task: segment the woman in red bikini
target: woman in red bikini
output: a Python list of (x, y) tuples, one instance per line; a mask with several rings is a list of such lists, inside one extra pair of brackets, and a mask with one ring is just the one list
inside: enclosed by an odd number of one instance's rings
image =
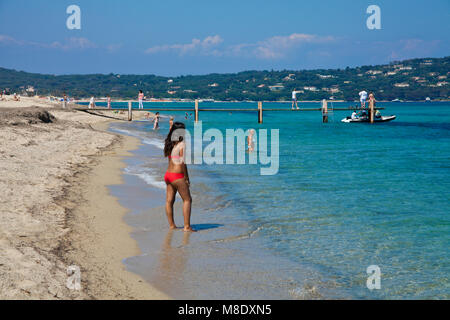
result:
[(184, 231), (187, 232), (194, 232), (190, 224), (191, 208), (192, 200), (189, 187), (190, 187), (189, 177), (186, 164), (184, 160), (185, 154), (185, 149), (184, 136), (185, 124), (178, 122), (174, 122), (165, 141), (164, 156), (169, 158), (168, 169), (164, 177), (167, 186), (166, 209), (166, 213), (170, 228), (175, 229), (177, 228), (174, 221), (173, 212), (173, 207), (175, 200), (176, 193), (179, 193), (183, 201)]

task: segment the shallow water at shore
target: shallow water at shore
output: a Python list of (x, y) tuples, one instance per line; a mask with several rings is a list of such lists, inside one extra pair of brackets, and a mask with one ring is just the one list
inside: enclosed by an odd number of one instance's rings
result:
[[(160, 133), (152, 133), (149, 121), (113, 124), (110, 130), (140, 137), (144, 145), (127, 162), (124, 185), (110, 187), (111, 191), (131, 212), (125, 220), (137, 230), (132, 234), (141, 247), (142, 255), (124, 260), (128, 269), (141, 275), (152, 284), (176, 298), (226, 298), (268, 299), (355, 298), (366, 299), (389, 298), (450, 298), (448, 289), (450, 229), (448, 210), (449, 200), (450, 121), (448, 104), (387, 104), (385, 114), (397, 114), (396, 122), (376, 126), (343, 124), (338, 121), (348, 114), (336, 111), (326, 126), (321, 123), (319, 113), (284, 113), (266, 112), (263, 128), (280, 128), (280, 172), (274, 176), (259, 176), (259, 166), (190, 166), (193, 198), (193, 224), (203, 230), (189, 236), (180, 231), (168, 232), (163, 206), (165, 199), (163, 176), (167, 162), (162, 157), (162, 140), (167, 131), (167, 120), (163, 120)], [(255, 113), (234, 112), (228, 113), (201, 113), (204, 128), (257, 128)], [(366, 288), (366, 268), (373, 264), (379, 265), (382, 273), (382, 290), (370, 291)], [(172, 112), (178, 121), (185, 121), (183, 112)], [(181, 210), (178, 206), (177, 219), (181, 222)], [(189, 118), (188, 129), (193, 124)]]
[[(157, 288), (178, 299), (266, 299), (321, 298), (315, 283), (316, 272), (311, 268), (298, 265), (286, 259), (280, 267), (283, 257), (274, 255), (264, 249), (256, 238), (260, 229), (254, 228), (234, 214), (236, 209), (218, 194), (214, 197), (206, 184), (211, 177), (202, 177), (200, 172), (191, 172), (196, 174), (196, 185), (193, 189), (193, 227), (199, 232), (192, 234), (180, 230), (169, 231), (163, 205), (165, 198), (165, 188), (155, 175), (161, 176), (166, 164), (166, 160), (160, 161), (153, 159), (160, 157), (161, 150), (153, 145), (144, 145), (134, 153), (134, 157), (126, 160), (127, 166), (124, 171), (124, 185), (110, 186), (111, 194), (118, 198), (122, 206), (132, 210), (124, 220), (135, 229), (132, 236), (138, 243), (142, 251), (141, 255), (129, 258), (124, 261), (127, 269), (140, 275)], [(181, 200), (177, 198), (175, 220), (182, 227)]]

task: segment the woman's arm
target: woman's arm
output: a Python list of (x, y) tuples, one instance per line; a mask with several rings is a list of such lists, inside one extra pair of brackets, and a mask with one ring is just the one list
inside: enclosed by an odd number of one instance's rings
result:
[(189, 176), (187, 166), (185, 162), (185, 158), (184, 147), (185, 147), (184, 142), (182, 146), (180, 149), (180, 157), (183, 161), (182, 169), (185, 177), (186, 182), (187, 180), (188, 186), (190, 183)]
[(186, 182), (187, 180), (188, 185), (190, 185), (189, 175), (188, 172), (187, 165), (185, 164), (183, 164), (183, 170), (185, 177)]

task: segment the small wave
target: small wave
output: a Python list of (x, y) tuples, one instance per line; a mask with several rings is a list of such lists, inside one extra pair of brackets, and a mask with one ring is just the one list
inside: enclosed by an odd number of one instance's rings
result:
[(147, 169), (141, 168), (128, 167), (124, 169), (125, 173), (136, 176), (140, 178), (147, 183), (147, 184), (158, 188), (164, 190), (166, 189), (166, 184), (162, 181), (158, 180), (158, 175), (152, 173), (152, 171)]
[(318, 290), (317, 286), (310, 284), (306, 284), (305, 286), (301, 287), (295, 288), (289, 291), (290, 295), (295, 299), (302, 300), (304, 300), (323, 299), (324, 298), (320, 293)]
[(136, 136), (136, 134), (131, 132), (131, 131), (124, 129), (115, 128), (111, 128), (111, 130), (116, 132), (123, 133), (127, 135), (134, 136)]
[(116, 128), (112, 128), (112, 132), (113, 131), (125, 134), (131, 136), (139, 138), (145, 144), (155, 146), (163, 151), (164, 147), (164, 143), (160, 139), (154, 138), (149, 138), (137, 132), (134, 132), (129, 130)]
[(245, 234), (241, 235), (234, 236), (222, 239), (217, 239), (210, 242), (213, 242), (218, 243), (236, 241), (250, 238), (253, 236), (261, 230), (264, 228), (261, 226), (259, 227), (258, 227), (254, 230), (251, 231)]
[(164, 150), (164, 144), (161, 140), (155, 139), (144, 138), (142, 142), (148, 145), (152, 145), (155, 146), (160, 149), (163, 150)]

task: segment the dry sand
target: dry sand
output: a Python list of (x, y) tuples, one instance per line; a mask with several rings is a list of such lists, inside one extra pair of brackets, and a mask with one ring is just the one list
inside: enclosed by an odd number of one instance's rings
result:
[[(168, 297), (150, 286), (139, 277), (125, 270), (122, 259), (139, 253), (137, 245), (129, 235), (130, 229), (123, 221), (123, 216), (126, 212), (108, 192), (106, 185), (121, 183), (120, 172), (123, 157), (127, 155), (127, 151), (137, 147), (138, 141), (133, 138), (116, 135), (104, 131), (110, 119), (69, 110), (61, 110), (59, 105), (33, 98), (22, 98), (20, 102), (0, 101), (0, 299), (164, 299)], [(67, 269), (69, 265), (78, 265), (81, 270), (82, 287), (80, 291), (70, 290), (66, 287)]]

